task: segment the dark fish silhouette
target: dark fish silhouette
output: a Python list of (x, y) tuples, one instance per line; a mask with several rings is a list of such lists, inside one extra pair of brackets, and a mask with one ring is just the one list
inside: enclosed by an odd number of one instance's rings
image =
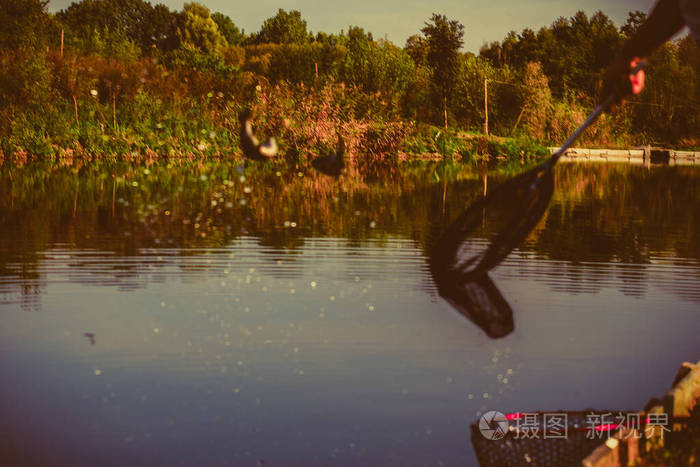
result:
[(250, 110), (245, 109), (239, 113), (240, 131), (240, 140), (242, 149), (245, 157), (254, 160), (268, 160), (276, 155), (278, 151), (278, 147), (274, 137), (268, 138), (265, 143), (260, 143), (254, 134), (250, 120), (251, 114)]
[(336, 177), (341, 174), (345, 166), (344, 160), (345, 146), (344, 140), (338, 132), (338, 142), (335, 154), (326, 155), (315, 158), (312, 162), (312, 166), (319, 171), (327, 175)]
[(87, 332), (83, 334), (83, 336), (89, 339), (91, 345), (95, 345), (96, 342), (94, 334), (95, 333)]

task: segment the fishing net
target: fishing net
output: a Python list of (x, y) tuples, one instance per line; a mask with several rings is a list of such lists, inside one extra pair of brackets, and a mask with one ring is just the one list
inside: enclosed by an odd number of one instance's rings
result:
[[(541, 218), (548, 206), (553, 193), (553, 164), (546, 163), (507, 181), (474, 203), (451, 224), (436, 244), (432, 253), (433, 261), (464, 281), (480, 276), (499, 264), (508, 254), (524, 240)], [(489, 240), (478, 245), (474, 242), (474, 238), (479, 232)]]
[(434, 274), (440, 295), (444, 298), (460, 313), (476, 324), (491, 338), (502, 338), (512, 332), (514, 327), (512, 309), (508, 303), (486, 273), (466, 281), (455, 281), (447, 274), (440, 273)]
[[(538, 422), (536, 427), (530, 426), (526, 432), (516, 427), (513, 421), (509, 422), (509, 429), (501, 439), (492, 439), (492, 432), (483, 429), (485, 425), (483, 421), (471, 425), (471, 439), (480, 467), (518, 467), (545, 466), (560, 467), (573, 466), (580, 467), (583, 461), (593, 450), (615, 434), (616, 430), (603, 431), (588, 430), (590, 417), (608, 415), (613, 412), (586, 411), (588, 412), (570, 412), (536, 413)], [(544, 415), (555, 416), (566, 416), (566, 432), (564, 437), (560, 429), (555, 433), (550, 430), (547, 435)]]

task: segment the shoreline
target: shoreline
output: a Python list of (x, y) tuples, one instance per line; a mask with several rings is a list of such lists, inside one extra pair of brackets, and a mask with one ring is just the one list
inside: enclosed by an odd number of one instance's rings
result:
[[(457, 130), (446, 144), (451, 147), (443, 153), (435, 149), (440, 144), (423, 136), (424, 149), (429, 151), (414, 152), (407, 147), (380, 155), (353, 151), (348, 155), (354, 165), (373, 164), (379, 163), (394, 166), (415, 163), (448, 162), (478, 165), (486, 163), (490, 166), (520, 162), (523, 166), (542, 160), (558, 151), (559, 146), (544, 146), (536, 141), (521, 137), (516, 138), (466, 133)], [(19, 147), (8, 153), (0, 150), (0, 166), (7, 164), (22, 165), (33, 163), (52, 163), (58, 165), (71, 165), (75, 163), (118, 162), (144, 163), (148, 165), (159, 162), (196, 162), (213, 161), (243, 163), (247, 160), (237, 146), (214, 153), (204, 150), (191, 150), (162, 152), (149, 148), (122, 153), (106, 151), (99, 153), (83, 148), (65, 148), (54, 146), (52, 154), (36, 154)], [(577, 147), (569, 148), (560, 160), (564, 162), (594, 162), (627, 163), (638, 165), (667, 165), (700, 166), (700, 150), (681, 150), (650, 146), (638, 146), (629, 149)], [(287, 152), (279, 154), (269, 162), (276, 165), (306, 163), (323, 154), (313, 146), (294, 154)], [(408, 141), (404, 141), (404, 146), (409, 146)]]

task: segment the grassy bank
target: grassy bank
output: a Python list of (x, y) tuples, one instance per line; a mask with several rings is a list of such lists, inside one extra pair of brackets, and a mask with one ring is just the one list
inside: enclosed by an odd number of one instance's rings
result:
[(244, 106), (253, 108), (256, 131), (262, 139), (274, 135), (280, 147), (279, 162), (304, 163), (317, 156), (335, 150), (338, 134), (344, 139), (348, 157), (356, 164), (446, 159), (474, 163), (526, 162), (547, 153), (544, 146), (525, 136), (514, 138), (496, 138), (402, 119), (391, 115), (390, 102), (370, 98), (359, 90), (333, 83), (315, 87), (284, 85), (254, 87), (250, 99), (245, 102), (232, 95), (221, 92), (209, 92), (198, 98), (165, 97), (144, 86), (127, 99), (114, 99), (98, 83), (88, 91), (91, 97), (76, 104), (59, 99), (12, 115), (7, 136), (0, 139), (0, 161), (21, 164), (33, 161), (44, 161), (69, 164), (76, 160), (86, 161), (139, 160), (148, 161), (178, 159), (196, 160), (207, 159), (241, 161), (243, 157), (240, 149), (238, 113)]

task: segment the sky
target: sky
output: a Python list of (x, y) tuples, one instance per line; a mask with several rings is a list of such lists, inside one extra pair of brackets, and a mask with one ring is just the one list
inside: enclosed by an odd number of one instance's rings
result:
[[(559, 17), (571, 17), (580, 9), (590, 15), (599, 9), (614, 20), (618, 26), (624, 23), (629, 11), (639, 10), (648, 12), (656, 0), (585, 0), (577, 2), (570, 0), (387, 0), (358, 0), (348, 1), (326, 0), (257, 0), (251, 3), (238, 0), (198, 0), (214, 12), (218, 11), (229, 16), (237, 26), (249, 33), (258, 31), (264, 20), (275, 15), (279, 8), (287, 10), (299, 10), (312, 32), (338, 33), (350, 26), (359, 26), (372, 33), (375, 39), (385, 38), (402, 47), (410, 35), (417, 34), (433, 13), (445, 14), (450, 20), (457, 20), (465, 26), (464, 51), (476, 52), (485, 43), (503, 39), (510, 30), (520, 31), (525, 28), (537, 29), (549, 25)], [(69, 5), (73, 0), (50, 0), (49, 11), (57, 11)], [(162, 0), (150, 3), (162, 3), (175, 10), (182, 10), (184, 0)]]

